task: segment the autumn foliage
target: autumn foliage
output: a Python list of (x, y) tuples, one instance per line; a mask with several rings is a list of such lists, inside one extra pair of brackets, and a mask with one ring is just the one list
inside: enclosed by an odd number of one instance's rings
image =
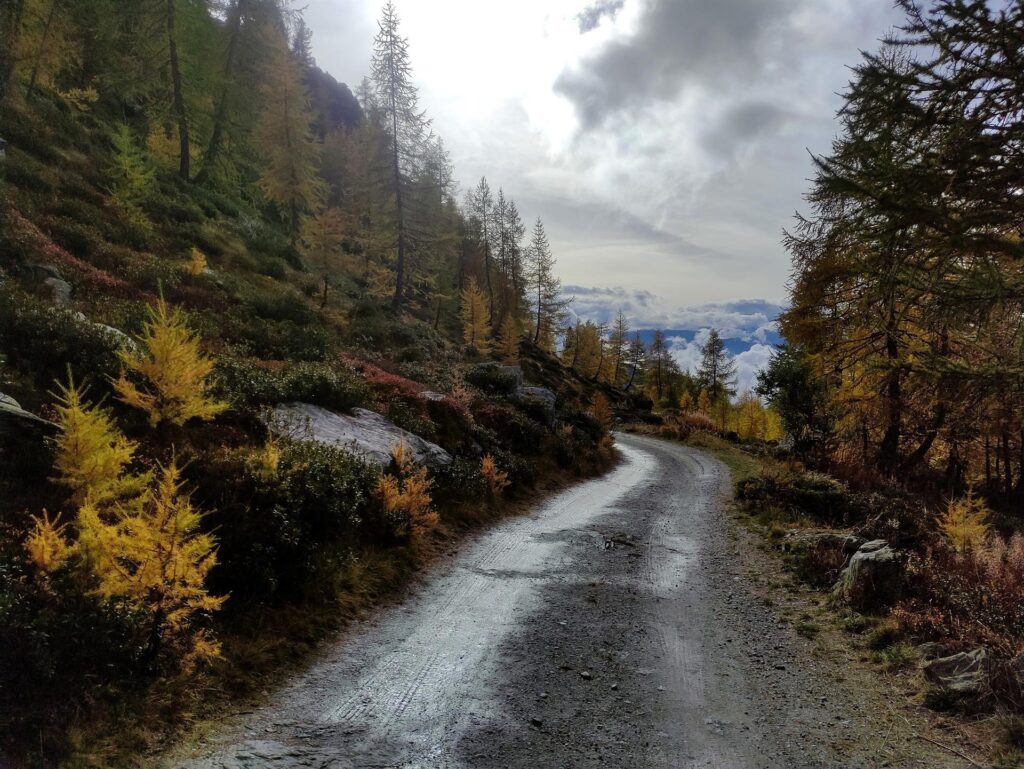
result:
[(382, 474), (376, 489), (377, 497), (387, 516), (400, 520), (411, 539), (417, 541), (436, 527), (439, 521), (430, 492), (433, 485), (426, 468), (415, 464), (412, 453), (404, 443), (400, 443), (392, 449), (392, 463), (396, 472)]
[(198, 337), (189, 329), (183, 314), (179, 308), (171, 309), (161, 296), (154, 308), (150, 308), (150, 316), (137, 346), (131, 345), (124, 347), (120, 354), (123, 367), (120, 377), (114, 383), (115, 390), (122, 401), (145, 412), (153, 428), (164, 421), (179, 426), (192, 419), (211, 420), (228, 407), (210, 394), (210, 377), (215, 362), (202, 353)]

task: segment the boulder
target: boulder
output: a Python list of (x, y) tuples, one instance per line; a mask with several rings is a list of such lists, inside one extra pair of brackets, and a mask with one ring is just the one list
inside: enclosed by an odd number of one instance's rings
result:
[(964, 652), (936, 659), (926, 663), (923, 668), (924, 677), (934, 687), (928, 697), (930, 702), (948, 707), (953, 705), (973, 711), (984, 710), (993, 703), (992, 674), (995, 667), (993, 657), (987, 649), (979, 648), (969, 652)]
[(947, 657), (953, 654), (953, 649), (945, 644), (934, 642), (925, 642), (917, 646), (916, 649), (921, 658), (927, 661), (935, 660), (940, 658)]
[(838, 599), (847, 603), (857, 611), (866, 612), (890, 605), (897, 599), (901, 589), (903, 564), (898, 554), (883, 540), (875, 540), (861, 545), (853, 555), (833, 589), (833, 593)]
[(840, 551), (846, 554), (852, 554), (858, 551), (865, 543), (864, 539), (855, 535), (831, 530), (820, 530), (790, 529), (785, 535), (781, 544), (781, 549), (792, 552), (820, 549), (828, 549)]
[(47, 287), (55, 304), (63, 306), (70, 302), (72, 287), (63, 277), (60, 271), (53, 265), (37, 263), (27, 263), (24, 268), (31, 281)]
[(391, 461), (391, 450), (403, 441), (417, 462), (430, 466), (447, 465), (453, 459), (443, 448), (397, 426), (381, 415), (365, 409), (355, 408), (348, 414), (336, 413), (314, 405), (302, 403), (289, 403), (275, 406), (266, 420), (273, 431), (297, 440), (307, 440), (333, 445), (355, 453), (378, 465), (387, 466)]
[(519, 386), (512, 399), (529, 414), (549, 425), (555, 421), (557, 397), (555, 393), (549, 389), (541, 387)]
[(137, 350), (138, 346), (134, 339), (124, 332), (112, 326), (92, 321), (82, 312), (75, 312), (74, 315), (80, 322), (91, 325), (105, 334), (117, 345), (133, 351)]
[(57, 425), (45, 419), (23, 409), (15, 399), (5, 394), (0, 391), (0, 433), (19, 432), (33, 434), (50, 434), (58, 429)]

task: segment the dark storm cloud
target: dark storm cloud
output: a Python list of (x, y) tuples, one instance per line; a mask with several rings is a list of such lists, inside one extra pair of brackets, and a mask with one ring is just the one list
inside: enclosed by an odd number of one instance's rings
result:
[(768, 59), (786, 58), (785, 33), (791, 14), (804, 0), (651, 0), (640, 18), (639, 27), (633, 36), (611, 42), (577, 68), (563, 72), (555, 84), (556, 91), (573, 101), (584, 128), (596, 126), (618, 112), (642, 107), (653, 101), (673, 100), (689, 82), (709, 86), (757, 76)]
[(704, 134), (701, 141), (703, 147), (716, 156), (729, 158), (735, 153), (736, 149), (767, 135), (771, 135), (797, 120), (798, 114), (776, 104), (762, 100), (753, 100), (729, 106), (725, 111)]
[(576, 18), (578, 22), (580, 33), (587, 33), (598, 27), (604, 17), (614, 18), (623, 7), (625, 0), (598, 0), (579, 13)]

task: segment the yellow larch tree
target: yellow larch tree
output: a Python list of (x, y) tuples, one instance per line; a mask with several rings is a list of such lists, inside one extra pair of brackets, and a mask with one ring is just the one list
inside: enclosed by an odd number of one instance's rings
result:
[(958, 552), (979, 551), (989, 537), (989, 511), (982, 499), (979, 498), (970, 490), (967, 496), (949, 501), (947, 508), (938, 520), (939, 526), (949, 543)]
[(498, 356), (507, 364), (516, 364), (519, 360), (519, 345), (522, 334), (521, 325), (513, 315), (508, 314), (500, 326), (499, 335)]
[(87, 499), (101, 504), (113, 498), (140, 493), (149, 481), (149, 475), (133, 476), (126, 474), (125, 468), (132, 462), (138, 445), (124, 436), (116, 426), (109, 411), (98, 406), (91, 405), (85, 398), (85, 388), (69, 377), (68, 385), (58, 385), (57, 420), (60, 429), (53, 442), (56, 450), (55, 465), (58, 475), (55, 480), (71, 490), (73, 503), (82, 505)]
[(324, 187), (317, 174), (318, 148), (310, 129), (311, 117), (308, 92), (302, 80), (303, 75), (298, 63), (291, 54), (283, 34), (274, 30), (268, 30), (269, 52), (261, 90), (262, 108), (255, 136), (255, 145), (265, 164), (258, 185), (267, 198), (279, 208), (288, 224), (293, 244), (298, 242), (302, 215), (317, 208), (324, 195)]
[(412, 453), (403, 441), (392, 449), (392, 460), (397, 472), (383, 474), (378, 482), (376, 493), (386, 515), (403, 518), (409, 534), (413, 541), (419, 540), (439, 523), (439, 515), (433, 507), (430, 491), (433, 485), (426, 468), (415, 464)]
[(189, 328), (180, 308), (171, 309), (161, 296), (155, 308), (150, 307), (150, 317), (136, 346), (127, 346), (121, 349), (122, 373), (113, 385), (122, 402), (145, 411), (152, 427), (165, 422), (180, 426), (191, 419), (211, 420), (227, 408), (226, 404), (216, 400), (210, 393), (210, 376), (215, 362), (202, 353), (199, 339)]
[(479, 287), (475, 278), (471, 276), (461, 294), (461, 304), (460, 317), (465, 345), (485, 355), (490, 351), (491, 345), (490, 338), (491, 332), (488, 319), (489, 315), (486, 295)]

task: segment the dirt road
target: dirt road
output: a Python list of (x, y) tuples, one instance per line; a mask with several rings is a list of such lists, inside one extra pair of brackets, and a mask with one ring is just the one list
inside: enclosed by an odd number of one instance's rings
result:
[(356, 627), (261, 710), (230, 722), (188, 759), (172, 758), (166, 765), (191, 769), (242, 768), (276, 769), (366, 767), (626, 767), (675, 768), (965, 766), (928, 743), (886, 733), (885, 702), (858, 684), (838, 660), (814, 655), (748, 584), (753, 548), (739, 539), (721, 505), (729, 473), (718, 461), (696, 450), (647, 438), (619, 436), (622, 463), (611, 474), (559, 494), (527, 517), (514, 518), (484, 533), (432, 573), (409, 600)]

